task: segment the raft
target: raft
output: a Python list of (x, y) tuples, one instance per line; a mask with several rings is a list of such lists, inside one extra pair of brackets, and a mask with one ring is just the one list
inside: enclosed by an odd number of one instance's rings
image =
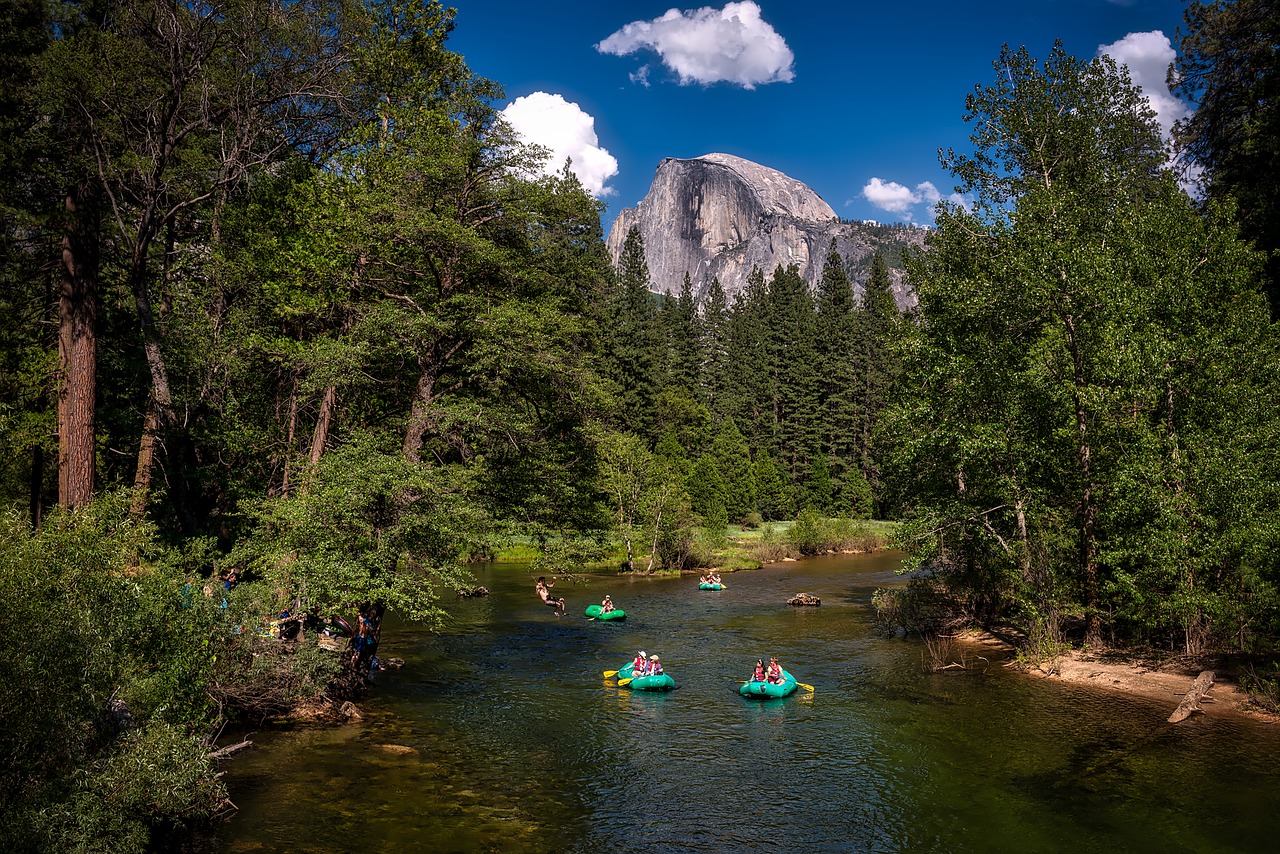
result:
[[(645, 691), (665, 691), (675, 689), (674, 679), (669, 675), (664, 673), (655, 675), (633, 678), (624, 687), (629, 687), (634, 690)], [(621, 680), (630, 678), (633, 671), (633, 663), (629, 663), (617, 671), (617, 679)]]
[(675, 683), (672, 677), (665, 673), (635, 678), (625, 687), (640, 691), (666, 691), (675, 688)]
[(787, 697), (797, 689), (797, 683), (794, 677), (785, 669), (781, 672), (785, 680), (781, 683), (759, 682), (750, 681), (743, 684), (740, 688), (740, 694), (745, 697), (768, 698)]
[(616, 608), (608, 613), (604, 613), (600, 604), (594, 604), (586, 607), (584, 614), (588, 617), (605, 621), (616, 620), (626, 620), (626, 611)]
[(723, 584), (713, 584), (704, 582), (699, 584), (699, 589), (704, 590), (719, 591), (723, 589)]

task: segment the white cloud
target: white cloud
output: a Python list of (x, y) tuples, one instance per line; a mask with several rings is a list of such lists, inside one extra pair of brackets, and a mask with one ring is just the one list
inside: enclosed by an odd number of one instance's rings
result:
[(539, 91), (517, 99), (503, 108), (502, 115), (525, 142), (539, 145), (551, 150), (551, 156), (543, 169), (548, 175), (563, 168), (566, 158), (571, 158), (571, 167), (587, 191), (597, 198), (614, 193), (613, 188), (605, 188), (604, 183), (619, 172), (617, 160), (606, 149), (599, 147), (594, 125), (595, 119), (575, 103), (566, 101), (562, 96)]
[(1167, 71), (1176, 54), (1167, 36), (1160, 30), (1148, 32), (1131, 33), (1114, 43), (1102, 45), (1098, 48), (1098, 55), (1110, 55), (1118, 64), (1127, 66), (1131, 79), (1142, 91), (1156, 115), (1165, 139), (1170, 140), (1173, 123), (1189, 114), (1189, 106), (1170, 92), (1166, 80)]
[[(792, 81), (794, 55), (782, 37), (761, 16), (760, 6), (750, 0), (728, 3), (721, 9), (706, 7), (682, 12), (673, 8), (657, 19), (629, 23), (595, 46), (602, 53), (624, 56), (645, 49), (655, 50), (665, 65), (677, 74), (681, 84), (729, 82), (752, 90), (756, 85)], [(644, 71), (639, 82), (645, 82)]]
[[(896, 182), (886, 182), (877, 177), (872, 177), (862, 191), (862, 196), (875, 206), (887, 211), (898, 214), (908, 221), (912, 218), (911, 207), (924, 203), (931, 207), (943, 197), (932, 182), (926, 181), (918, 184), (914, 190)], [(957, 202), (957, 197), (953, 194), (948, 200)]]

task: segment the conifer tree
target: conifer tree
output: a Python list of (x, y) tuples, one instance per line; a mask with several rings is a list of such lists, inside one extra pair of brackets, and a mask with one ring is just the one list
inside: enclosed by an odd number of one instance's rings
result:
[(668, 292), (663, 307), (663, 330), (666, 340), (667, 360), (666, 383), (695, 393), (699, 389), (700, 347), (691, 279), (686, 272), (678, 298), (673, 298)]
[(753, 448), (766, 448), (773, 452), (778, 448), (773, 426), (772, 382), (769, 373), (769, 321), (768, 291), (762, 271), (753, 269), (742, 292), (735, 296), (728, 323), (726, 378), (723, 412), (735, 420)]
[(793, 485), (801, 482), (818, 440), (818, 375), (816, 367), (816, 318), (813, 303), (806, 284), (793, 264), (785, 269), (778, 267), (769, 283), (767, 299), (768, 310), (766, 375), (768, 387), (772, 436), (785, 472)]
[(855, 371), (861, 354), (859, 317), (852, 287), (833, 238), (816, 294), (817, 332), (816, 342), (818, 377), (819, 444), (829, 459), (833, 493), (837, 498), (846, 494), (845, 484), (861, 477), (852, 473), (860, 463), (860, 438), (863, 400), (859, 394), (860, 378)]
[(763, 518), (770, 521), (791, 518), (795, 513), (794, 495), (786, 478), (768, 453), (761, 451), (757, 455), (753, 465), (753, 477), (757, 494), (757, 507)]
[(652, 435), (656, 425), (655, 398), (657, 391), (657, 364), (661, 342), (642, 235), (634, 226), (626, 237), (616, 270), (616, 282), (607, 302), (605, 321), (607, 326), (602, 335), (605, 344), (606, 372), (619, 388), (618, 406), (621, 420), (641, 435)]
[(856, 462), (875, 495), (879, 491), (880, 467), (874, 441), (882, 411), (888, 404), (893, 385), (902, 371), (895, 345), (900, 329), (901, 320), (892, 291), (892, 282), (885, 259), (878, 253), (874, 256), (857, 315), (857, 352), (854, 360), (857, 373), (857, 392), (860, 398), (857, 405)]
[(756, 509), (756, 492), (749, 447), (731, 417), (725, 421), (712, 442), (711, 451), (723, 480), (726, 511), (730, 520), (739, 520)]
[(704, 454), (698, 458), (688, 476), (685, 485), (690, 501), (692, 511), (702, 517), (705, 525), (711, 528), (716, 521), (721, 528), (727, 521), (727, 512), (725, 508), (725, 484), (714, 458), (709, 454)]
[(812, 454), (803, 484), (804, 506), (827, 516), (834, 516), (839, 512), (835, 504), (832, 482), (824, 453)]
[(730, 325), (730, 313), (727, 298), (718, 278), (713, 278), (703, 299), (701, 312), (695, 318), (698, 340), (698, 354), (700, 358), (699, 381), (699, 390), (703, 400), (714, 415), (723, 419), (730, 411), (729, 387), (730, 383), (729, 347)]

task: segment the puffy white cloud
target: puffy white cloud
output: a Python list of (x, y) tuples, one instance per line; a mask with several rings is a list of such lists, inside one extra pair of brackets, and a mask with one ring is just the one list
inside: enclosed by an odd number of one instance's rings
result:
[[(898, 214), (908, 221), (912, 218), (911, 207), (924, 203), (931, 207), (943, 198), (933, 182), (926, 181), (918, 184), (914, 190), (896, 182), (886, 182), (874, 176), (863, 188), (862, 196), (875, 206), (887, 211)], [(954, 193), (948, 200), (957, 203), (963, 203)]]
[(677, 74), (681, 84), (728, 82), (752, 89), (761, 84), (792, 81), (794, 55), (782, 37), (761, 16), (760, 6), (750, 0), (727, 3), (722, 10), (709, 7), (686, 11), (671, 9), (658, 19), (631, 22), (595, 46), (599, 52), (621, 56), (647, 49), (655, 50), (665, 65)]
[(551, 151), (551, 156), (543, 169), (548, 175), (563, 168), (566, 158), (571, 158), (571, 167), (587, 191), (597, 198), (612, 194), (614, 190), (603, 185), (607, 180), (618, 173), (618, 161), (599, 145), (594, 127), (595, 119), (573, 102), (568, 102), (560, 95), (538, 91), (516, 99), (502, 110), (502, 115), (526, 142), (543, 146)]
[[(898, 215), (904, 222), (912, 222), (915, 218), (916, 213), (912, 208), (922, 204), (927, 206), (923, 219), (927, 222), (933, 220), (933, 207), (940, 201), (945, 200), (952, 204), (969, 210), (972, 206), (971, 201), (958, 193), (952, 193), (944, 197), (937, 187), (930, 181), (921, 182), (913, 189), (893, 181), (886, 181), (874, 176), (864, 187), (861, 194), (866, 200), (877, 207)], [(854, 200), (849, 200), (846, 205), (852, 204)]]
[(1186, 116), (1190, 111), (1188, 105), (1170, 93), (1166, 80), (1167, 70), (1177, 54), (1166, 35), (1160, 30), (1148, 32), (1131, 33), (1111, 44), (1100, 45), (1098, 55), (1110, 55), (1118, 64), (1126, 66), (1133, 82), (1140, 87), (1156, 115), (1166, 140), (1171, 139), (1171, 130), (1174, 122)]

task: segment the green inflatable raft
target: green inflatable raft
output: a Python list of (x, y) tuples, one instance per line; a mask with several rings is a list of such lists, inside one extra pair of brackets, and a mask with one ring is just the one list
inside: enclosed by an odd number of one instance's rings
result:
[(760, 682), (750, 681), (743, 684), (740, 688), (740, 694), (745, 697), (762, 698), (762, 699), (784, 697), (788, 696), (796, 690), (797, 683), (794, 677), (785, 668), (782, 672), (783, 679), (781, 683)]
[(704, 582), (699, 584), (699, 590), (705, 590), (718, 591), (723, 589), (723, 584), (713, 584)]
[(608, 613), (604, 613), (600, 604), (594, 604), (586, 607), (585, 616), (605, 621), (615, 620), (613, 621), (626, 620), (626, 611), (616, 608)]
[(637, 691), (667, 691), (675, 688), (674, 679), (666, 673), (634, 678), (630, 677), (633, 672), (633, 664), (629, 663), (617, 671), (617, 678), (621, 680), (630, 678), (632, 680), (625, 686)]

